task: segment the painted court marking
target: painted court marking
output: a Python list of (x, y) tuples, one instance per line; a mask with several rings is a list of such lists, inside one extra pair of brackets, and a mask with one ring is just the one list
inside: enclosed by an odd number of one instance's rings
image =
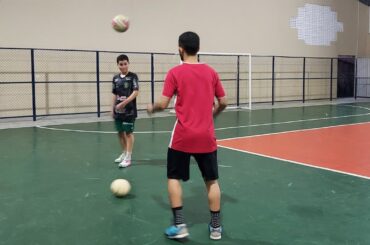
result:
[[(361, 114), (357, 114), (341, 116), (331, 117), (324, 117), (318, 118), (304, 119), (288, 121), (269, 123), (255, 124), (247, 125), (243, 125), (228, 127), (217, 128), (214, 130), (219, 131), (232, 129), (245, 128), (249, 128), (265, 126), (279, 125), (286, 124), (290, 124), (297, 123), (314, 121), (327, 120), (336, 119), (347, 118), (356, 117), (369, 116), (370, 114), (370, 113), (365, 113)], [(85, 130), (73, 129), (59, 128), (44, 126), (37, 125), (36, 127), (42, 129), (50, 130), (55, 131), (76, 132), (81, 133), (88, 133), (109, 134), (115, 134), (118, 132), (114, 131), (103, 131)], [(171, 131), (163, 130), (165, 131), (135, 131), (135, 134), (153, 134), (172, 133), (172, 129)], [(366, 109), (365, 108), (370, 111), (370, 109), (365, 107), (362, 108)], [(356, 106), (351, 106), (354, 107)]]
[(370, 122), (333, 126), (319, 128), (298, 130), (276, 133), (226, 139), (217, 141), (220, 147), (270, 158), (289, 162), (297, 164), (331, 171), (367, 179), (370, 179)]

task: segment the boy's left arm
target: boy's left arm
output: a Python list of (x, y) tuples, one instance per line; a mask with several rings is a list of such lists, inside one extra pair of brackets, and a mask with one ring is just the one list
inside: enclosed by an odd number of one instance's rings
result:
[(139, 92), (138, 90), (134, 90), (132, 94), (125, 100), (118, 104), (117, 104), (116, 108), (119, 109), (123, 109), (127, 104), (133, 100), (138, 96)]

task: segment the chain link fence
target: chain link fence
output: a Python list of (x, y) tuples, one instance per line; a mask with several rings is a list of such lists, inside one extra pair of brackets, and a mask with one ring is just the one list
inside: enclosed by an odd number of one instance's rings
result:
[[(122, 52), (72, 50), (28, 49), (18, 49), (0, 48), (0, 118), (31, 117), (35, 120), (42, 116), (90, 113), (95, 113), (98, 117), (102, 113), (110, 111), (112, 100), (111, 88), (113, 75), (117, 73), (116, 57)], [(336, 80), (337, 58), (296, 57), (268, 56), (252, 56), (252, 103), (259, 103), (265, 102), (272, 103), (283, 101), (302, 101), (323, 99), (330, 100), (336, 97)], [(144, 110), (147, 104), (156, 100), (161, 94), (164, 79), (167, 72), (171, 67), (180, 64), (179, 54), (126, 52), (130, 60), (130, 70), (138, 74), (140, 83), (140, 93), (137, 99), (138, 109)], [(248, 78), (249, 74), (249, 61), (247, 56), (235, 55), (199, 54), (199, 60), (212, 66), (219, 74), (225, 88), (230, 104), (239, 106), (248, 102), (249, 94)], [(365, 79), (365, 88), (369, 87), (369, 78), (357, 77), (358, 85), (363, 84), (361, 79)]]
[(356, 85), (357, 83), (356, 90), (356, 97), (361, 98), (370, 98), (370, 58), (364, 57), (360, 58), (358, 58), (356, 64)]

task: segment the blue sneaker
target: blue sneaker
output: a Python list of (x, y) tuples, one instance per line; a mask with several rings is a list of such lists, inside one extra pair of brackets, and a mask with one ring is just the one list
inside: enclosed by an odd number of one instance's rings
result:
[(168, 227), (165, 231), (166, 236), (170, 239), (178, 239), (187, 237), (189, 235), (188, 230), (186, 224), (181, 224), (179, 225), (175, 225)]
[(221, 239), (222, 231), (222, 226), (215, 228), (213, 227), (209, 224), (210, 239), (215, 240), (219, 240)]

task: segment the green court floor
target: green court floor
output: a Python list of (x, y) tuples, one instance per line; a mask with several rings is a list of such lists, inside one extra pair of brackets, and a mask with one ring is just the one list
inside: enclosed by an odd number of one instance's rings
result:
[[(120, 170), (113, 161), (120, 152), (112, 122), (69, 124), (41, 128), (35, 127), (0, 130), (0, 245), (95, 245), (132, 244), (149, 245), (178, 244), (179, 242), (165, 239), (163, 230), (170, 224), (172, 216), (167, 199), (166, 176), (166, 153), (170, 135), (175, 119), (173, 115), (167, 117), (145, 118), (138, 119), (136, 125), (135, 144), (132, 167)], [(361, 245), (370, 244), (370, 180), (235, 151), (219, 148), (220, 181), (222, 192), (222, 219), (225, 231), (221, 241), (209, 241), (207, 227), (209, 216), (205, 188), (196, 165), (192, 165), (190, 181), (184, 183), (184, 210), (191, 237), (184, 244), (291, 245)], [(366, 122), (370, 122), (370, 103), (344, 104), (257, 110), (238, 110), (224, 112), (215, 122), (219, 139), (311, 128)], [(131, 182), (132, 190), (129, 196), (120, 199), (113, 196), (109, 188), (111, 181), (117, 178), (125, 178)]]

